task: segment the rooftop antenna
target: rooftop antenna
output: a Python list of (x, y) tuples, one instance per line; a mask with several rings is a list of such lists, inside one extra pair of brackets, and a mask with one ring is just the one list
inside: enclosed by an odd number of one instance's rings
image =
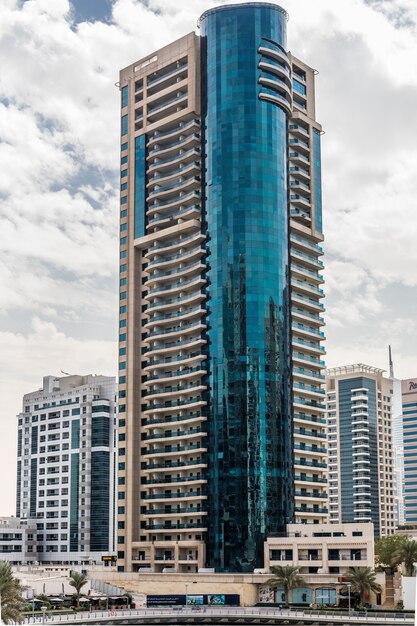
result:
[(394, 368), (393, 364), (392, 355), (391, 345), (389, 345), (389, 366), (390, 378), (394, 379)]

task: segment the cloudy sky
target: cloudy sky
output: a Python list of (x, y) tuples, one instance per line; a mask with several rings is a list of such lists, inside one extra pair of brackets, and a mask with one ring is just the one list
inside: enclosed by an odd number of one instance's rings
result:
[[(116, 374), (116, 360), (119, 120), (118, 70), (196, 28), (197, 17), (206, 9), (228, 1), (207, 0), (2, 0), (0, 15), (0, 321), (0, 457), (1, 461), (0, 514), (13, 514), (15, 494), (16, 416), (24, 393), (39, 388), (43, 375), (64, 372)], [(417, 0), (282, 0), (289, 14), (289, 49), (320, 72), (317, 78), (317, 115), (324, 128), (323, 157), (326, 245), (328, 366), (359, 362), (387, 368), (388, 343), (392, 343), (397, 377), (417, 376)]]

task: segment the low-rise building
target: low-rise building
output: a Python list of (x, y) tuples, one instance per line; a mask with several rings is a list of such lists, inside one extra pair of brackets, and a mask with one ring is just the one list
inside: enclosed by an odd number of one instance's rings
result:
[[(341, 588), (345, 586), (343, 576), (350, 567), (374, 567), (374, 525), (370, 523), (334, 524), (288, 524), (286, 536), (268, 538), (264, 545), (264, 557), (265, 569), (268, 573), (275, 566), (293, 565), (299, 568), (299, 574), (304, 578), (306, 585), (293, 590), (292, 597), (293, 604), (337, 604), (338, 595)], [(260, 601), (268, 602), (281, 602), (283, 591), (279, 589), (274, 592), (266, 585), (260, 588)]]
[(36, 520), (23, 520), (13, 517), (0, 517), (0, 560), (7, 561), (13, 565), (28, 564), (35, 563), (38, 559), (37, 527)]

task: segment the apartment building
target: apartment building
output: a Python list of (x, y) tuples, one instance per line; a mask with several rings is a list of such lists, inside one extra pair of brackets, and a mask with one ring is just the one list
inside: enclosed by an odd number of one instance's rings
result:
[[(348, 599), (341, 594), (347, 590), (342, 576), (350, 567), (367, 567), (374, 568), (374, 530), (372, 522), (358, 523), (306, 525), (289, 524), (284, 537), (269, 537), (265, 543), (265, 569), (268, 573), (272, 567), (291, 565), (297, 566), (306, 584), (292, 590), (292, 603), (308, 605), (317, 604), (337, 605), (341, 599)], [(284, 589), (272, 590), (266, 585), (259, 596), (262, 602), (285, 602)]]
[(119, 393), (125, 414), (119, 420), (118, 566), (121, 571), (139, 570), (193, 572), (206, 565), (220, 571), (251, 571), (263, 563), (263, 542), (269, 533), (284, 531), (289, 521), (320, 523), (327, 517), (326, 430), (324, 392), (322, 273), (321, 125), (315, 119), (314, 70), (287, 52), (286, 33), (287, 13), (276, 4), (257, 2), (219, 7), (205, 12), (198, 21), (199, 34), (191, 33), (123, 69), (120, 74), (121, 106)]
[(384, 370), (362, 364), (357, 364), (333, 368), (327, 371), (327, 407), (329, 462), (329, 497), (330, 523), (373, 522), (376, 537), (392, 534), (395, 528), (394, 493), (394, 463), (392, 417), (393, 380), (384, 376)]
[(405, 524), (417, 524), (417, 448), (416, 444), (417, 438), (417, 378), (412, 378), (401, 381), (403, 434), (404, 466), (405, 504)]
[(18, 519), (14, 517), (0, 517), (0, 561), (9, 561), (12, 565), (31, 564), (38, 560), (37, 525), (36, 520)]
[(70, 375), (61, 377), (45, 376), (41, 389), (27, 394), (23, 397), (23, 410), (18, 416), (17, 493), (16, 516), (22, 520), (35, 520), (37, 549), (40, 562), (81, 563), (91, 561), (101, 561), (101, 556), (115, 551), (114, 503), (115, 473), (115, 377)]

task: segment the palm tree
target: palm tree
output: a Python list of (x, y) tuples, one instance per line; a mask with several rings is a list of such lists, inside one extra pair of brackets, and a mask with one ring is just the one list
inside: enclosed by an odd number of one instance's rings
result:
[(376, 573), (369, 567), (350, 567), (344, 575), (345, 582), (350, 583), (352, 592), (360, 594), (360, 603), (362, 604), (365, 599), (368, 599), (371, 592), (377, 593), (381, 593), (381, 586), (376, 581)]
[(399, 547), (394, 554), (397, 564), (401, 563), (404, 565), (405, 575), (408, 576), (414, 576), (414, 563), (417, 563), (417, 541), (407, 538)]
[(76, 592), (77, 604), (77, 609), (79, 606), (80, 599), (81, 595), (81, 590), (84, 585), (87, 584), (87, 576), (78, 572), (72, 571), (70, 576), (69, 585), (75, 588)]
[(1, 617), (0, 622), (5, 624), (14, 623), (19, 623), (23, 621), (23, 617), (22, 613), (23, 607), (22, 594), (23, 588), (20, 583), (19, 580), (13, 577), (12, 571), (10, 563), (4, 561), (0, 561), (0, 584), (1, 606)]
[(275, 566), (271, 567), (271, 571), (275, 576), (266, 582), (267, 585), (272, 589), (283, 588), (285, 597), (285, 605), (287, 609), (289, 606), (289, 595), (293, 588), (306, 584), (304, 579), (299, 574), (299, 568), (294, 566), (287, 565), (285, 566)]

